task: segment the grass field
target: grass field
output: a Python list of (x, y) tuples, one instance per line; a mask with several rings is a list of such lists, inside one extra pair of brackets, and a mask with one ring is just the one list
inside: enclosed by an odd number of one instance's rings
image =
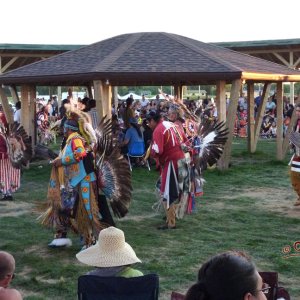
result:
[[(235, 249), (245, 250), (251, 255), (261, 271), (278, 271), (280, 283), (288, 289), (293, 299), (300, 299), (300, 248), (293, 249), (294, 242), (300, 241), (300, 208), (293, 207), (296, 196), (291, 187), (287, 166), (289, 154), (284, 162), (275, 161), (275, 140), (264, 140), (259, 142), (257, 154), (247, 154), (245, 140), (234, 138), (232, 163), (229, 171), (221, 172), (216, 169), (207, 170), (204, 176), (206, 180), (203, 197), (197, 199), (197, 211), (177, 223), (179, 229), (168, 231), (159, 231), (155, 228), (162, 223), (163, 212), (155, 212), (152, 207), (156, 200), (154, 185), (158, 175), (157, 171), (138, 168), (133, 170), (133, 195), (130, 211), (124, 219), (116, 221), (118, 227), (124, 230), (126, 239), (132, 246), (143, 263), (137, 267), (145, 273), (156, 272), (160, 276), (160, 300), (169, 299), (173, 289), (184, 293), (196, 279), (197, 270), (208, 257), (224, 250)], [(90, 269), (76, 261), (75, 255), (80, 249), (78, 236), (69, 234), (74, 243), (72, 247), (58, 250), (47, 248), (48, 242), (52, 240), (53, 232), (43, 227), (37, 222), (36, 205), (45, 201), (50, 169), (46, 162), (36, 160), (22, 176), (22, 186), (15, 196), (16, 200), (10, 203), (4, 202), (0, 203), (0, 249), (13, 253), (17, 262), (16, 277), (13, 282), (13, 286), (19, 289), (27, 300), (50, 299), (77, 299), (77, 277)], [(296, 256), (284, 258), (283, 249)]]

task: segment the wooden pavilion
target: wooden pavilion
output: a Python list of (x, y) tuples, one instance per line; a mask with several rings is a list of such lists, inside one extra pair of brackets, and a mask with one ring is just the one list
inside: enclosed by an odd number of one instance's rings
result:
[[(250, 152), (255, 152), (263, 115), (271, 84), (276, 82), (277, 88), (277, 121), (278, 125), (277, 150), (277, 159), (283, 159), (288, 144), (287, 138), (283, 141), (282, 132), (283, 116), (283, 82), (300, 82), (300, 72), (284, 66), (218, 46), (205, 43), (182, 36), (168, 33), (154, 33), (148, 32), (127, 34), (121, 35), (51, 57), (47, 59), (10, 71), (0, 76), (0, 95), (3, 106), (9, 121), (13, 121), (2, 85), (9, 86), (13, 91), (17, 85), (21, 87), (22, 115), (22, 124), (29, 135), (34, 136), (36, 86), (86, 86), (90, 94), (94, 91), (98, 112), (102, 116), (111, 114), (111, 105), (113, 86), (172, 85), (177, 96), (181, 98), (183, 86), (194, 85), (216, 85), (217, 89), (216, 101), (218, 110), (219, 119), (226, 121), (230, 133), (220, 165), (221, 169), (229, 166), (234, 124), (238, 100), (242, 84), (247, 83), (248, 107), (248, 147)], [(263, 99), (256, 118), (254, 120), (254, 83), (260, 83), (264, 84), (263, 93)], [(226, 116), (225, 84), (231, 84), (230, 102)]]

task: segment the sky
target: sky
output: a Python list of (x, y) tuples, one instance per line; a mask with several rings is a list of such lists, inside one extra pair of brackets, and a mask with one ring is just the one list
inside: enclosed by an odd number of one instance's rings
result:
[(1, 4), (0, 31), (0, 43), (29, 44), (90, 44), (123, 34), (141, 32), (164, 32), (177, 34), (205, 42), (221, 42), (290, 39), (300, 38), (300, 25), (298, 15), (300, 8), (300, 0), (275, 1), (271, 0), (254, 0), (248, 1), (236, 0), (136, 0), (11, 0), (3, 0)]

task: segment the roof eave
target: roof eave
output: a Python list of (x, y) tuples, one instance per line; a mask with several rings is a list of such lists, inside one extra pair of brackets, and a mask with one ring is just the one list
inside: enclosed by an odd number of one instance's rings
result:
[(267, 74), (251, 72), (242, 72), (242, 80), (247, 80), (262, 81), (281, 82), (300, 82), (300, 75), (295, 75), (275, 74)]
[(5, 75), (0, 77), (0, 84), (9, 85), (17, 85), (28, 84), (57, 86), (62, 85), (85, 85), (95, 80), (102, 80), (104, 81), (109, 80), (110, 84), (115, 86), (130, 85), (176, 85), (174, 84), (185, 85), (214, 84), (220, 80), (224, 80), (227, 82), (231, 82), (232, 80), (241, 78), (241, 72), (209, 72), (207, 73), (195, 72), (132, 72), (101, 72), (96, 73), (72, 74), (48, 75), (15, 77), (5, 77)]

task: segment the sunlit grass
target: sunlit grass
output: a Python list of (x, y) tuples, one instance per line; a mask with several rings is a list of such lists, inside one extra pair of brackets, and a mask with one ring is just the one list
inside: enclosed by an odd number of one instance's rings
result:
[[(288, 154), (284, 162), (276, 162), (275, 157), (276, 143), (271, 140), (261, 141), (258, 146), (258, 152), (250, 155), (246, 150), (245, 139), (234, 139), (232, 166), (226, 172), (221, 172), (216, 169), (207, 170), (204, 176), (206, 180), (203, 197), (197, 199), (197, 212), (177, 222), (178, 229), (170, 231), (159, 231), (155, 228), (162, 223), (163, 212), (156, 213), (151, 207), (156, 201), (154, 184), (158, 176), (157, 171), (139, 168), (133, 169), (133, 197), (129, 213), (123, 220), (116, 220), (116, 225), (125, 232), (126, 238), (143, 262), (137, 267), (145, 273), (156, 272), (160, 276), (160, 299), (169, 299), (172, 290), (184, 292), (195, 281), (198, 267), (211, 255), (230, 249), (241, 249), (247, 251), (253, 258), (260, 270), (278, 272), (281, 283), (290, 291), (292, 299), (296, 299), (300, 292), (298, 280), (300, 276), (300, 256), (287, 259), (283, 258), (282, 248), (300, 239), (300, 210), (292, 208), (294, 197), (288, 175)], [(22, 179), (22, 187), (15, 195), (16, 208), (11, 209), (4, 203), (0, 203), (0, 249), (12, 252), (17, 260), (17, 276), (12, 285), (21, 290), (28, 300), (53, 299), (76, 299), (77, 281), (78, 276), (85, 273), (90, 268), (77, 262), (75, 255), (80, 249), (79, 238), (71, 233), (72, 247), (60, 250), (47, 248), (47, 244), (52, 238), (52, 231), (41, 226), (36, 219), (38, 215), (35, 211), (36, 204), (44, 202), (46, 197), (50, 168), (46, 162), (34, 161), (29, 170), (25, 170)], [(29, 204), (22, 215), (14, 216), (7, 214), (17, 209), (24, 201)]]

